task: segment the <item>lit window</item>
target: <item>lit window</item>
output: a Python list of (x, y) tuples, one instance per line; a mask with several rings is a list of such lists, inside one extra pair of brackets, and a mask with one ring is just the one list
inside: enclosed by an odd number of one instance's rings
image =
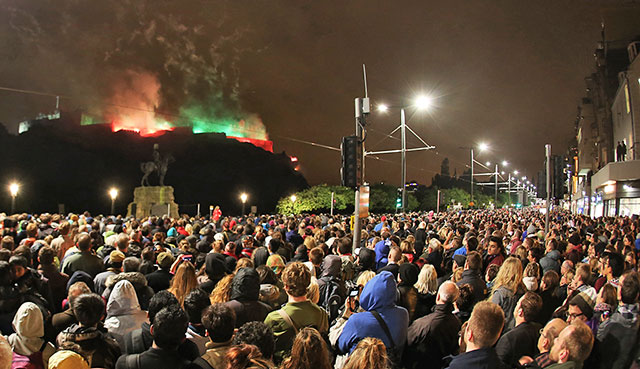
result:
[(630, 103), (629, 92), (629, 88), (628, 84), (625, 84), (624, 93), (625, 91), (625, 99), (626, 113), (629, 114), (630, 112)]

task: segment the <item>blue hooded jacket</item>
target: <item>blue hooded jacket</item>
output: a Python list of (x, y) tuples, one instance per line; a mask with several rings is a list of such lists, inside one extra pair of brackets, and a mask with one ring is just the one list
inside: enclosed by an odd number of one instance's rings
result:
[(336, 345), (340, 353), (352, 352), (360, 340), (367, 337), (381, 338), (388, 350), (391, 344), (379, 323), (370, 311), (374, 310), (378, 312), (389, 328), (397, 349), (401, 352), (406, 342), (409, 319), (407, 309), (395, 305), (397, 294), (396, 282), (392, 274), (387, 271), (383, 271), (368, 282), (365, 286), (360, 297), (360, 306), (367, 311), (354, 314), (347, 321)]
[(374, 250), (376, 255), (376, 270), (382, 268), (387, 265), (388, 261), (388, 257), (390, 250), (391, 242), (388, 240), (382, 240), (375, 244)]

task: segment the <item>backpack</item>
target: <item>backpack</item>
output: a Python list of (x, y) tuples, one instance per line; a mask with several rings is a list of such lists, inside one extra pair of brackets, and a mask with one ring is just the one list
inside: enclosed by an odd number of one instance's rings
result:
[(142, 329), (133, 330), (130, 335), (129, 334), (130, 339), (127, 346), (130, 348), (130, 353), (141, 353), (147, 350), (147, 348), (145, 345), (143, 337)]
[(40, 350), (29, 355), (23, 355), (13, 352), (11, 369), (45, 369), (44, 366), (42, 353), (46, 345), (46, 341), (42, 346)]
[(330, 324), (338, 317), (340, 309), (344, 303), (342, 298), (339, 293), (340, 289), (340, 284), (332, 278), (327, 280), (323, 280), (324, 282), (322, 294), (321, 302), (320, 306), (328, 312)]

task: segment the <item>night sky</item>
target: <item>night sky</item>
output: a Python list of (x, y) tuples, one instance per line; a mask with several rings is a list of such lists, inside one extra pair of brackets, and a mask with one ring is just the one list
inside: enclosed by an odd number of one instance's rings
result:
[[(80, 109), (107, 114), (114, 104), (136, 99), (176, 118), (186, 107), (201, 106), (213, 117), (261, 117), (276, 151), (299, 157), (302, 171), (310, 184), (339, 183), (340, 153), (291, 139), (338, 147), (342, 136), (354, 134), (354, 98), (363, 95), (362, 63), (366, 64), (371, 102), (395, 105), (410, 104), (413, 97), (424, 92), (436, 98), (436, 106), (428, 113), (409, 113), (409, 126), (437, 150), (408, 154), (408, 179), (428, 184), (446, 156), (459, 175), (469, 163), (469, 151), (458, 148), (486, 142), (492, 150), (477, 156), (480, 161), (506, 160), (529, 177), (542, 168), (545, 143), (551, 143), (555, 153), (563, 153), (572, 137), (579, 99), (585, 94), (584, 77), (594, 69), (593, 55), (604, 19), (611, 28), (634, 26), (630, 11), (640, 7), (624, 1), (330, 1), (184, 1), (132, 0), (126, 1), (0, 0), (0, 86), (64, 95), (61, 108), (68, 110)], [(0, 121), (13, 133), (19, 121), (54, 109), (55, 98), (0, 91)], [(399, 111), (393, 110), (385, 115), (373, 111), (369, 118), (367, 150), (399, 149), (400, 141), (384, 137), (399, 124)], [(379, 160), (368, 159), (366, 180), (400, 184), (400, 155), (385, 155)], [(132, 75), (153, 76), (159, 90), (155, 98), (137, 91), (139, 85), (130, 81)], [(419, 146), (417, 139), (409, 139), (408, 147)], [(640, 35), (640, 21), (634, 20)]]

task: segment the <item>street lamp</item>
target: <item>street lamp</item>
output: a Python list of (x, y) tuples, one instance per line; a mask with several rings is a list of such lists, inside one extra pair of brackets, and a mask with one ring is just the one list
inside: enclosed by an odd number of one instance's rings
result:
[(297, 196), (295, 195), (291, 195), (290, 198), (291, 202), (294, 203), (295, 203), (296, 199), (297, 201)]
[[(470, 146), (471, 160), (471, 168), (470, 166), (471, 172), (470, 179), (471, 185), (471, 189), (470, 193), (471, 197), (471, 203), (474, 203), (474, 160), (475, 162), (474, 155), (474, 148)], [(484, 143), (479, 143), (478, 148), (481, 152), (486, 150), (489, 148), (488, 144)]]
[(109, 195), (111, 199), (111, 215), (115, 215), (114, 206), (115, 208), (115, 199), (117, 198), (119, 190), (115, 188), (111, 188), (109, 191)]
[(20, 187), (18, 183), (14, 182), (9, 185), (9, 188), (12, 199), (11, 204), (11, 214), (13, 214), (15, 210), (15, 199), (18, 193)]
[[(416, 97), (412, 105), (400, 107), (401, 119), (400, 125), (401, 137), (401, 177), (402, 199), (402, 204), (401, 211), (404, 213), (406, 209), (406, 153), (407, 149), (406, 144), (406, 118), (405, 109), (412, 107), (421, 111), (429, 109), (433, 106), (433, 98), (427, 95), (421, 95)], [(389, 106), (381, 103), (378, 107), (378, 111), (382, 112), (386, 112), (389, 110)], [(429, 149), (434, 147), (428, 147), (422, 149)], [(388, 152), (380, 152), (383, 153), (390, 153)]]
[(242, 202), (242, 214), (244, 217), (245, 209), (245, 204), (247, 200), (248, 196), (246, 193), (242, 193), (240, 196), (240, 198)]

